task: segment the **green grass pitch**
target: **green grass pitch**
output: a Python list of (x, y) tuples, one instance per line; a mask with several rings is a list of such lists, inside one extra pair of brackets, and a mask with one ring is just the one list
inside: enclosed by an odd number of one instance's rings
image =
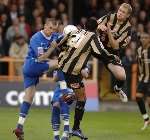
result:
[[(150, 140), (150, 127), (146, 130), (141, 132), (140, 128), (143, 124), (143, 120), (138, 112), (86, 112), (82, 123), (82, 130), (83, 128), (85, 134), (89, 137), (89, 140)], [(50, 110), (46, 109), (34, 109), (32, 108), (26, 122), (25, 129), (25, 140), (53, 140), (51, 127), (50, 122)], [(0, 140), (16, 140), (12, 133), (12, 131), (16, 124), (18, 118), (17, 113), (18, 115), (18, 109), (14, 108), (0, 108)], [(73, 117), (73, 112), (71, 115), (71, 123), (72, 125)], [(70, 140), (78, 140), (80, 139), (74, 137)]]

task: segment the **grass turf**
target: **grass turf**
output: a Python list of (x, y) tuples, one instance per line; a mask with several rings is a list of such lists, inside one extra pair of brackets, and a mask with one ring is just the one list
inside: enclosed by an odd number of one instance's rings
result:
[[(143, 124), (142, 118), (141, 117), (139, 113), (133, 112), (86, 112), (82, 124), (82, 128), (84, 132), (89, 138), (89, 140), (150, 140), (150, 127), (146, 130), (141, 132), (140, 128)], [(26, 122), (25, 127), (25, 140), (53, 140), (51, 127), (50, 122), (50, 114), (48, 109), (34, 109), (32, 108)], [(0, 140), (16, 140), (12, 133), (13, 127), (14, 129), (18, 118), (17, 113), (18, 115), (18, 109), (14, 108), (0, 108)], [(71, 125), (73, 121), (73, 114), (71, 114)], [(73, 140), (78, 140), (78, 138), (74, 138), (74, 137), (70, 139)]]

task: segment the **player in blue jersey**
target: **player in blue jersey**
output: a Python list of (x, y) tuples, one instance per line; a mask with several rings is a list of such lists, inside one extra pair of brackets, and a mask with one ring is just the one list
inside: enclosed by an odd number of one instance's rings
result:
[[(61, 140), (69, 140), (69, 130), (70, 132), (69, 124), (70, 110), (69, 112), (70, 106), (75, 99), (75, 94), (73, 90), (67, 87), (67, 83), (66, 83), (64, 75), (62, 71), (61, 70), (57, 70), (54, 75), (55, 79), (56, 82), (57, 80), (57, 86), (56, 86), (52, 100), (52, 113), (51, 120), (53, 132), (54, 138), (54, 140), (60, 140), (60, 123), (61, 125), (60, 117), (61, 115), (64, 124), (63, 131), (62, 135)], [(86, 78), (88, 77), (88, 73), (87, 68), (83, 69), (82, 70), (82, 76)]]
[(40, 62), (39, 63), (38, 58), (42, 57), (47, 51), (51, 46), (53, 42), (58, 42), (64, 37), (58, 33), (56, 33), (56, 31), (58, 27), (58, 23), (53, 19), (49, 19), (45, 22), (44, 29), (36, 33), (32, 36), (30, 40), (29, 49), (25, 62), (24, 61), (23, 72), (24, 82), (25, 94), (23, 102), (21, 105), (20, 110), (19, 117), (16, 129), (13, 131), (15, 134), (17, 138), (17, 140), (24, 140), (24, 136), (23, 127), (30, 108), (35, 94), (36, 89), (36, 85), (39, 83), (39, 77), (43, 75), (43, 73), (44, 73), (50, 69), (55, 69), (57, 66), (57, 60), (47, 60)]
[[(64, 125), (63, 133), (61, 139), (62, 140), (68, 140), (69, 138), (69, 116), (70, 118), (69, 109), (69, 105), (73, 102), (75, 95), (73, 92), (73, 90), (67, 87), (67, 84), (64, 78), (62, 71), (58, 70), (56, 70), (54, 76), (56, 78), (54, 78), (57, 83), (52, 100), (52, 111), (51, 120), (53, 132), (54, 138), (54, 140), (60, 140), (60, 121), (61, 123), (60, 118), (61, 115)], [(68, 100), (65, 102), (62, 97), (65, 93), (65, 99), (67, 95), (68, 96)]]

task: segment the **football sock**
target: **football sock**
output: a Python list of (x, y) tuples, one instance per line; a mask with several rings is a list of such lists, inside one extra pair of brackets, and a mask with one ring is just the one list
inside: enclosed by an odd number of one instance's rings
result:
[(59, 135), (60, 121), (60, 108), (55, 106), (53, 106), (52, 113), (52, 120), (51, 120), (54, 137), (54, 140), (59, 140), (59, 137), (60, 133)]
[(82, 120), (84, 113), (84, 111), (85, 101), (77, 101), (75, 109), (74, 121), (73, 130), (81, 129), (80, 128), (80, 121)]
[(143, 98), (137, 97), (136, 96), (136, 101), (140, 110), (141, 114), (142, 114), (144, 121), (148, 121), (149, 119), (149, 117), (146, 111), (145, 103), (144, 102)]
[(115, 82), (117, 86), (117, 88), (122, 88), (124, 84), (125, 81), (123, 80), (116, 80), (116, 82)]
[(66, 137), (68, 136), (66, 136), (69, 132), (69, 107), (67, 103), (62, 102), (61, 105), (61, 115), (64, 122), (64, 129), (63, 136)]
[(27, 115), (30, 108), (31, 104), (25, 101), (24, 101), (21, 106), (20, 109), (19, 120), (18, 121), (17, 128), (22, 129), (23, 129), (23, 126)]

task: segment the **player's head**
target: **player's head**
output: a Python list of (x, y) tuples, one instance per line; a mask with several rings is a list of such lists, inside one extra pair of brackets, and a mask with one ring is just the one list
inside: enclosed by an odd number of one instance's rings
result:
[(117, 13), (117, 19), (121, 21), (124, 21), (129, 18), (132, 12), (132, 8), (130, 4), (126, 3), (125, 3), (121, 4), (121, 5), (118, 10)]
[(44, 32), (45, 32), (47, 36), (51, 35), (52, 33), (57, 31), (59, 23), (58, 25), (58, 23), (55, 19), (51, 18), (48, 18), (45, 23), (44, 26)]
[(97, 20), (93, 18), (89, 18), (86, 23), (85, 25), (85, 29), (91, 32), (95, 32), (98, 26)]
[(66, 35), (72, 34), (78, 31), (77, 27), (73, 25), (68, 25), (64, 27), (63, 34)]
[(148, 34), (141, 34), (140, 36), (140, 40), (142, 44), (143, 47), (145, 48), (149, 47), (150, 43), (150, 35)]

